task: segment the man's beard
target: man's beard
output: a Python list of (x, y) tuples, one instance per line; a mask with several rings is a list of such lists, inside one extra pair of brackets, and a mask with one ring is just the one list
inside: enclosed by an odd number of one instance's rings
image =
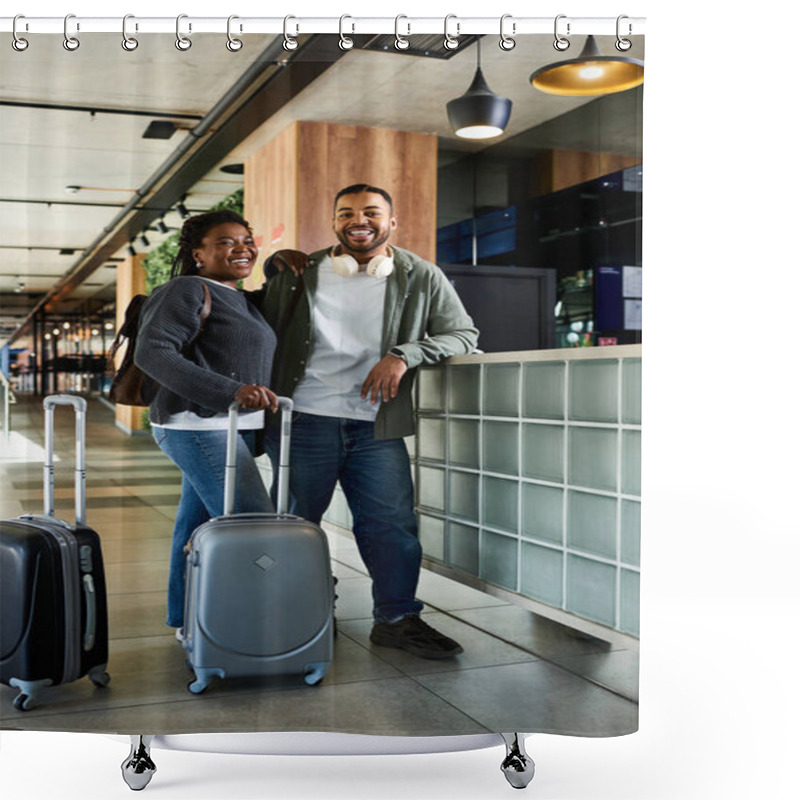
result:
[(362, 253), (371, 251), (380, 248), (388, 241), (390, 234), (390, 230), (381, 231), (369, 226), (373, 233), (373, 237), (362, 243), (354, 242), (348, 239), (345, 231), (337, 232), (337, 237), (341, 245), (346, 249), (354, 253)]

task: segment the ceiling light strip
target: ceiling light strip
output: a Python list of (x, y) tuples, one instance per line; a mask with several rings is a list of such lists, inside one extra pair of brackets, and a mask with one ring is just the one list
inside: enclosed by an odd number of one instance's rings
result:
[[(290, 35), (318, 33), (340, 34), (340, 19), (336, 17), (239, 17), (232, 26), (233, 34), (283, 34), (287, 23)], [(563, 29), (569, 25), (570, 35), (617, 35), (618, 17), (577, 17), (561, 16)], [(74, 16), (70, 21), (70, 31), (73, 36), (90, 33), (121, 33), (123, 26), (122, 17), (88, 17)], [(500, 34), (500, 17), (456, 17), (449, 20), (448, 30), (455, 35), (456, 23), (458, 27), (457, 35)], [(553, 34), (553, 17), (515, 17), (504, 14), (503, 29), (509, 32), (513, 29), (514, 35), (535, 34)], [(353, 17), (347, 20), (347, 34), (395, 34), (396, 17)], [(64, 34), (64, 17), (33, 17), (21, 16), (17, 19), (16, 34)], [(177, 20), (173, 17), (134, 17), (127, 19), (126, 30), (127, 34), (175, 33)], [(181, 21), (181, 32), (186, 36), (202, 33), (212, 33), (228, 36), (228, 17), (198, 17), (186, 16)], [(403, 35), (443, 33), (445, 25), (443, 17), (405, 17), (403, 21)], [(625, 35), (643, 35), (645, 31), (645, 17), (625, 17)], [(10, 33), (14, 30), (14, 17), (2, 17), (0, 21), (0, 31)]]

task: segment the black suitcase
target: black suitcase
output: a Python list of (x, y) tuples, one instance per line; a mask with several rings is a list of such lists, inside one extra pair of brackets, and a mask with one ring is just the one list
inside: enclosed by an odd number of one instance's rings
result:
[[(13, 703), (18, 710), (29, 710), (42, 687), (72, 682), (86, 675), (97, 686), (107, 686), (108, 640), (106, 587), (99, 535), (85, 524), (85, 476), (84, 457), (86, 401), (70, 394), (45, 397), (44, 515), (24, 515), (16, 519), (0, 521), (0, 681), (20, 690)], [(54, 506), (53, 421), (55, 405), (72, 405), (76, 418), (75, 488), (76, 520), (74, 525), (55, 518)]]

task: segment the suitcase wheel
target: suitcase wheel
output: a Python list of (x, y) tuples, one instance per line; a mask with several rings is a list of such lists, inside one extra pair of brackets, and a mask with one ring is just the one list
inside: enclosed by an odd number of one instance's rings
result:
[(53, 684), (52, 679), (44, 679), (32, 681), (28, 681), (16, 678), (11, 678), (8, 682), (10, 686), (19, 690), (19, 694), (15, 698), (13, 702), (14, 708), (20, 711), (27, 711), (34, 707), (34, 700), (42, 688)]
[(105, 688), (109, 684), (110, 680), (110, 675), (105, 671), (95, 674), (90, 674), (89, 677), (92, 683), (97, 687), (101, 688)]
[(321, 662), (306, 665), (304, 679), (305, 683), (312, 686), (321, 682), (329, 670), (330, 662)]
[(29, 710), (32, 706), (32, 700), (31, 696), (24, 693), (20, 693), (20, 694), (16, 696), (13, 702), (14, 708), (20, 711), (25, 711)]
[(207, 688), (211, 681), (212, 677), (216, 676), (223, 679), (225, 678), (225, 671), (220, 668), (215, 668), (195, 667), (194, 671), (196, 679), (187, 685), (188, 690), (194, 694), (200, 694)]

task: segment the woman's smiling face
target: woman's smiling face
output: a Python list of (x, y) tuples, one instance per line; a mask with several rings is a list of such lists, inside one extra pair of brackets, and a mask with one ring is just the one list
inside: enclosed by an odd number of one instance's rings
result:
[(239, 281), (249, 276), (256, 262), (258, 251), (252, 233), (243, 225), (236, 223), (223, 223), (210, 228), (202, 238), (201, 245), (191, 253), (199, 266), (198, 275), (235, 287)]

